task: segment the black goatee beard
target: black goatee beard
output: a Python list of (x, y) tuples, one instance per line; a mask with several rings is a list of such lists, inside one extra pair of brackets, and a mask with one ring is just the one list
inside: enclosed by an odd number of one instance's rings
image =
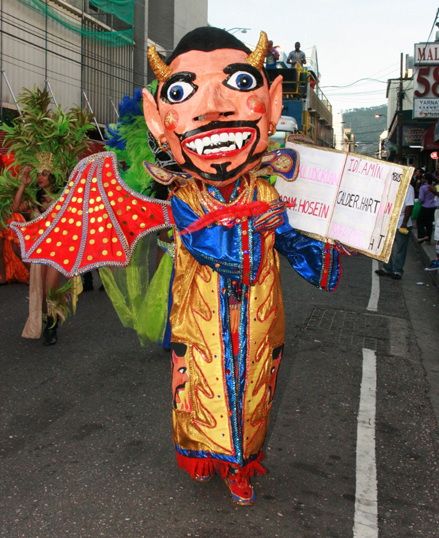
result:
[(256, 135), (249, 152), (249, 157), (245, 162), (233, 169), (227, 170), (231, 163), (230, 161), (218, 164), (212, 163), (210, 167), (217, 171), (213, 173), (202, 170), (195, 165), (188, 154), (184, 151), (182, 146), (182, 152), (185, 160), (181, 167), (190, 173), (194, 173), (208, 183), (220, 186), (228, 184), (239, 177), (241, 172), (252, 163), (256, 163), (262, 156), (265, 150), (259, 153), (253, 153), (253, 152), (260, 140), (260, 133), (258, 125), (260, 118), (255, 121), (215, 121), (196, 129), (192, 130), (178, 136), (181, 144), (186, 139), (195, 135), (204, 133), (219, 128), (224, 129), (228, 128), (245, 127), (251, 128), (255, 131)]
[(239, 177), (241, 172), (251, 163), (259, 161), (264, 153), (264, 151), (253, 155), (243, 163), (237, 167), (227, 171), (227, 167), (232, 163), (230, 161), (225, 163), (217, 164), (212, 163), (212, 168), (216, 169), (216, 173), (211, 173), (201, 170), (196, 166), (185, 156), (185, 162), (180, 166), (186, 171), (194, 173), (208, 183), (217, 185), (219, 186), (228, 184)]

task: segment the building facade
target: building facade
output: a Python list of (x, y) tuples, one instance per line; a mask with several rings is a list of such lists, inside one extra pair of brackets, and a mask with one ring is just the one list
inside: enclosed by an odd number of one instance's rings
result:
[(182, 36), (195, 27), (207, 25), (207, 0), (128, 0), (124, 2), (107, 0), (0, 0), (0, 52), (1, 76), (0, 91), (2, 120), (17, 113), (17, 97), (23, 88), (46, 87), (51, 93), (54, 103), (66, 108), (77, 105), (90, 109), (99, 127), (117, 120), (117, 104), (124, 95), (132, 95), (134, 87), (143, 87), (153, 78), (148, 71), (146, 52), (147, 45), (154, 44), (165, 54), (172, 49)]
[(439, 91), (437, 82), (439, 75), (439, 36), (436, 36), (436, 42), (418, 43), (414, 45), (414, 54), (410, 64), (406, 66), (405, 70), (401, 69), (401, 77), (397, 79), (389, 79), (387, 87), (388, 113), (388, 129), (387, 138), (383, 143), (384, 153), (389, 160), (396, 161), (415, 166), (421, 166), (432, 171), (437, 168), (439, 145)]
[(277, 62), (276, 67), (267, 69), (267, 74), (270, 81), (274, 80), (278, 75), (282, 75), (283, 103), (282, 115), (294, 118), (297, 123), (299, 134), (303, 136), (304, 141), (324, 147), (334, 147), (334, 139), (332, 106), (320, 88), (315, 73), (307, 68), (288, 67), (284, 62)]

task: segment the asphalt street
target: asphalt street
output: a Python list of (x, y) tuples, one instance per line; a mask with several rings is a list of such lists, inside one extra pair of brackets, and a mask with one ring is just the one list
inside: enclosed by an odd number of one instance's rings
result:
[(329, 295), (311, 287), (283, 263), (282, 274), (287, 316), (286, 346), (266, 448), (268, 474), (255, 480), (257, 503), (251, 507), (233, 507), (225, 486), (218, 477), (205, 484), (194, 483), (175, 465), (170, 428), (169, 355), (154, 345), (142, 348), (133, 332), (122, 327), (105, 293), (96, 289), (81, 296), (77, 314), (60, 329), (58, 345), (46, 349), (40, 342), (21, 339), (20, 335), (26, 316), (26, 285), (0, 286), (0, 536), (7, 538), (141, 538), (226, 537), (351, 538), (357, 515), (359, 463), (363, 462), (357, 439), (363, 371), (364, 348), (376, 357), (376, 416), (367, 426), (375, 442), (377, 529), (365, 527), (355, 536), (365, 538), (439, 537), (439, 427), (439, 291), (425, 272), (417, 251), (411, 244), (403, 280), (380, 279), (377, 312), (370, 309), (374, 262), (360, 255), (344, 259), (343, 278), (336, 292)]

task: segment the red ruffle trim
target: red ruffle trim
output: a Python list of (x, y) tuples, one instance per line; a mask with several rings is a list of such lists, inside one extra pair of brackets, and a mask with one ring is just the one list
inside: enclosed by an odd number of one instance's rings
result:
[(215, 473), (224, 479), (228, 474), (230, 469), (238, 470), (241, 475), (249, 478), (256, 475), (263, 475), (268, 471), (261, 463), (264, 458), (264, 453), (261, 451), (255, 459), (243, 466), (226, 462), (210, 457), (206, 458), (188, 457), (176, 452), (176, 457), (178, 466), (187, 472), (192, 478), (199, 477), (210, 476)]

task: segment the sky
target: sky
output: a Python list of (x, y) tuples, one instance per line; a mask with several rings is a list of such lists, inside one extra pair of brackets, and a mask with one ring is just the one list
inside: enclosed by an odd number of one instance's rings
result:
[[(295, 41), (299, 41), (307, 57), (311, 55), (313, 45), (317, 49), (321, 88), (331, 103), (335, 113), (350, 109), (386, 104), (386, 79), (400, 77), (400, 53), (413, 55), (414, 44), (427, 41), (431, 32), (430, 41), (434, 40), (437, 29), (434, 25), (439, 7), (439, 0), (304, 0), (300, 1), (294, 0), (208, 0), (208, 21), (210, 25), (231, 30), (237, 37), (253, 48), (261, 30), (265, 30), (272, 41), (287, 53), (293, 49)], [(376, 79), (368, 81), (355, 82), (362, 78)], [(247, 33), (242, 33), (238, 28), (248, 28)]]

